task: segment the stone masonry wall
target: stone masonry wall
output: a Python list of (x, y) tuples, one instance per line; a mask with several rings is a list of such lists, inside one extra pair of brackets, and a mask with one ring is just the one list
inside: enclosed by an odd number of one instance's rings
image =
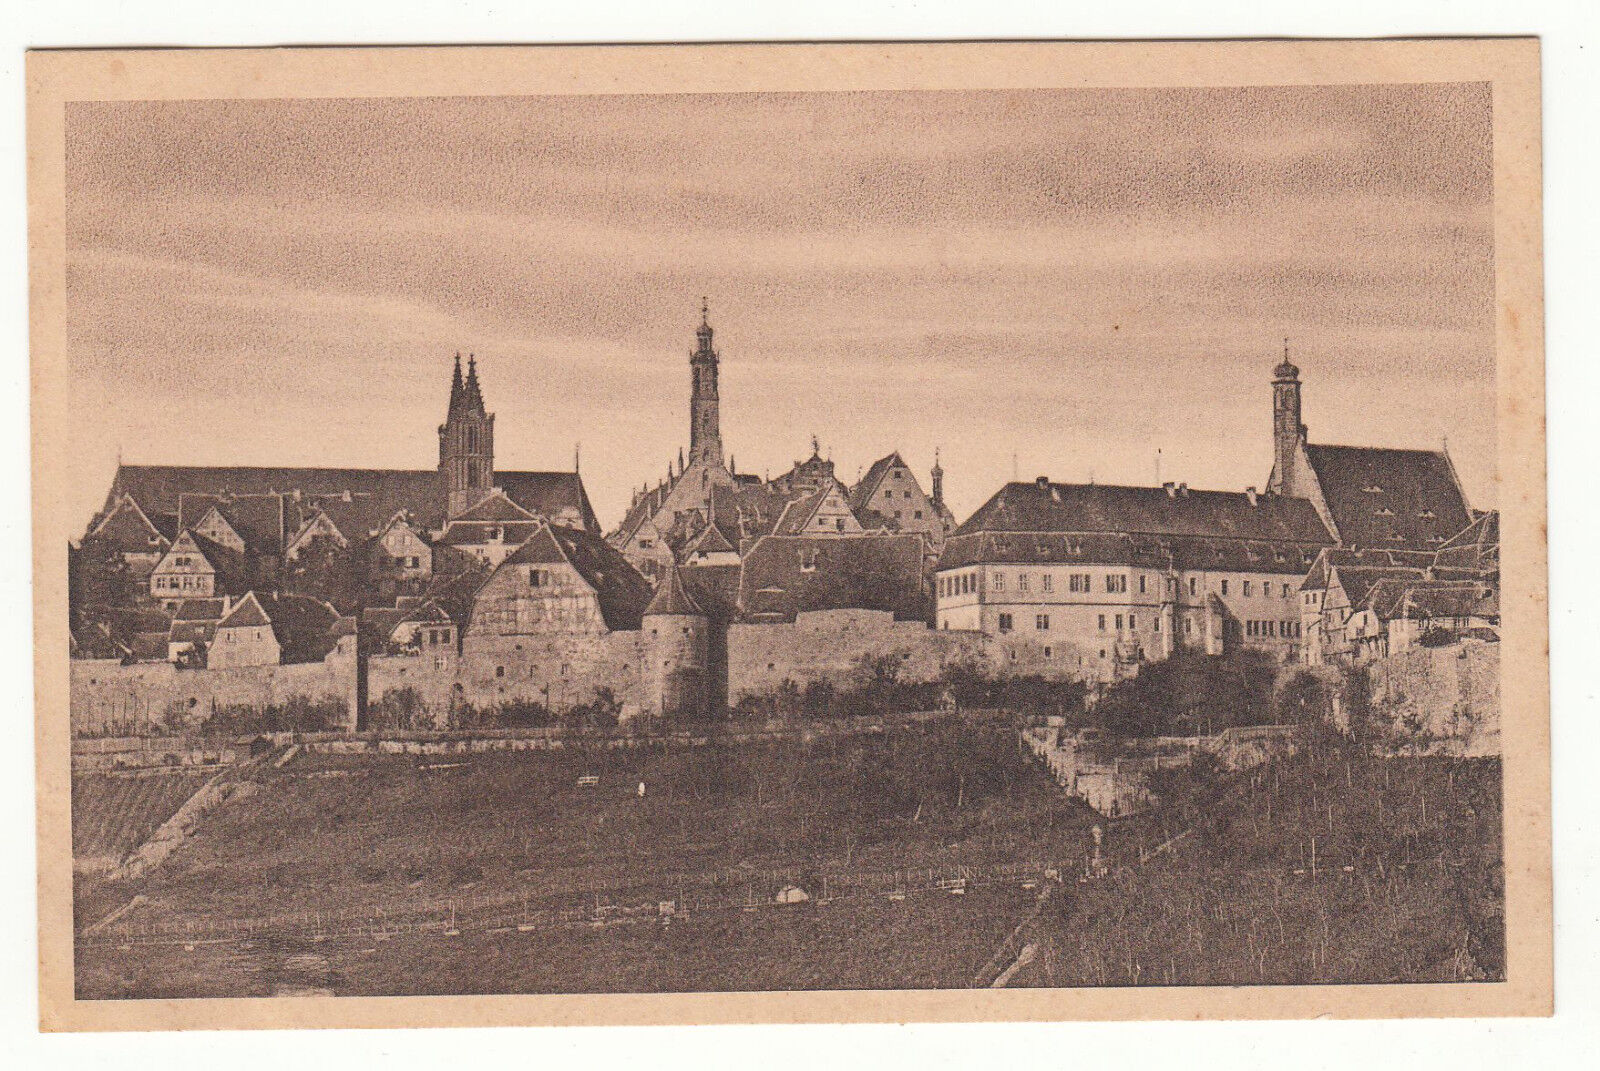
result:
[(800, 614), (793, 624), (736, 624), (728, 632), (728, 702), (735, 705), (745, 696), (768, 694), (789, 679), (802, 689), (811, 682), (826, 679), (839, 686), (852, 682), (863, 659), (891, 655), (902, 655), (901, 680), (914, 682), (936, 679), (945, 665), (970, 660), (994, 665), (1002, 656), (985, 637), (975, 632), (932, 629), (920, 622), (897, 622), (889, 612), (863, 610), (834, 610)]
[(1370, 663), (1371, 698), (1374, 715), (1388, 720), (1395, 736), (1402, 741), (1411, 736), (1420, 748), (1470, 756), (1500, 755), (1500, 673), (1498, 644), (1467, 643), (1435, 648), (1413, 648)]
[(172, 731), (199, 726), (216, 708), (281, 706), (296, 696), (315, 702), (332, 697), (343, 701), (347, 716), (347, 728), (355, 728), (356, 662), (354, 652), (341, 647), (321, 662), (217, 669), (180, 669), (168, 662), (123, 665), (111, 660), (72, 660), (70, 664), (70, 720), (74, 736)]

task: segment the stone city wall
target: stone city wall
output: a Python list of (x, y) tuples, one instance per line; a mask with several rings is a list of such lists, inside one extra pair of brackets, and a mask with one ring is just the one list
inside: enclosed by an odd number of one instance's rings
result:
[(322, 662), (213, 669), (181, 669), (167, 661), (124, 665), (114, 660), (70, 660), (70, 721), (73, 734), (92, 736), (173, 732), (200, 727), (218, 708), (241, 707), (253, 709), (282, 706), (294, 698), (314, 702), (339, 699), (347, 714), (349, 728), (354, 728), (356, 704), (356, 661), (353, 653), (340, 648)]
[(802, 689), (814, 681), (826, 680), (841, 688), (859, 683), (863, 661), (886, 656), (901, 657), (900, 681), (919, 682), (936, 679), (946, 665), (971, 660), (990, 666), (1003, 657), (979, 632), (932, 629), (920, 622), (898, 622), (889, 612), (862, 610), (831, 610), (800, 614), (793, 624), (735, 624), (728, 631), (728, 703), (737, 704), (743, 697), (769, 694), (788, 680)]

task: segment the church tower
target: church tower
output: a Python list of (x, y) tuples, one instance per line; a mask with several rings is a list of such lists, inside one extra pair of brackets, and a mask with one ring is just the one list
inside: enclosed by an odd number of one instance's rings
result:
[(493, 435), (494, 415), (486, 412), (473, 357), (469, 356), (467, 376), (463, 379), (459, 352), (456, 356), (447, 420), (439, 429), (439, 476), (446, 508), (446, 519), (462, 514), (492, 489), (494, 476), (493, 453)]
[(690, 357), (692, 374), (691, 427), (689, 463), (706, 462), (718, 468), (724, 467), (719, 418), (718, 355), (712, 345), (713, 331), (708, 321), (708, 306), (703, 298), (701, 324), (697, 330), (697, 347)]
[(1305, 442), (1307, 431), (1302, 421), (1299, 369), (1290, 361), (1286, 338), (1283, 359), (1274, 369), (1273, 386), (1273, 426), (1274, 464), (1268, 492), (1293, 497), (1305, 497), (1296, 470), (1298, 449)]

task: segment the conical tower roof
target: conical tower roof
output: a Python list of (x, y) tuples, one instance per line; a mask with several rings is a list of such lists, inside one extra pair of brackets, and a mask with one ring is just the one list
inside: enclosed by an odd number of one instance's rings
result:
[(658, 586), (654, 596), (644, 612), (644, 616), (704, 616), (703, 612), (689, 594), (683, 584), (678, 567), (674, 564), (669, 567), (666, 575)]

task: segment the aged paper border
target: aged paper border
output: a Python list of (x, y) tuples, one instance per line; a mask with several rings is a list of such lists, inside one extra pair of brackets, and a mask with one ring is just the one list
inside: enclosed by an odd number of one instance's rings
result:
[[(1049, 1020), (1360, 1018), (1549, 1015), (1553, 996), (1539, 54), (1535, 38), (1356, 41), (1068, 42), (133, 50), (32, 52), (27, 63), (30, 290), (40, 1021), (44, 1030), (73, 1030)], [(1499, 506), (1503, 541), (1502, 648), (1507, 979), (1504, 983), (911, 991), (78, 1001), (74, 998), (65, 557), (59, 535), (72, 526), (54, 490), (66, 476), (58, 460), (72, 450), (72, 391), (65, 347), (64, 120), (68, 101), (223, 98), (474, 96), (610, 93), (1282, 85), (1488, 81), (1493, 87)]]

